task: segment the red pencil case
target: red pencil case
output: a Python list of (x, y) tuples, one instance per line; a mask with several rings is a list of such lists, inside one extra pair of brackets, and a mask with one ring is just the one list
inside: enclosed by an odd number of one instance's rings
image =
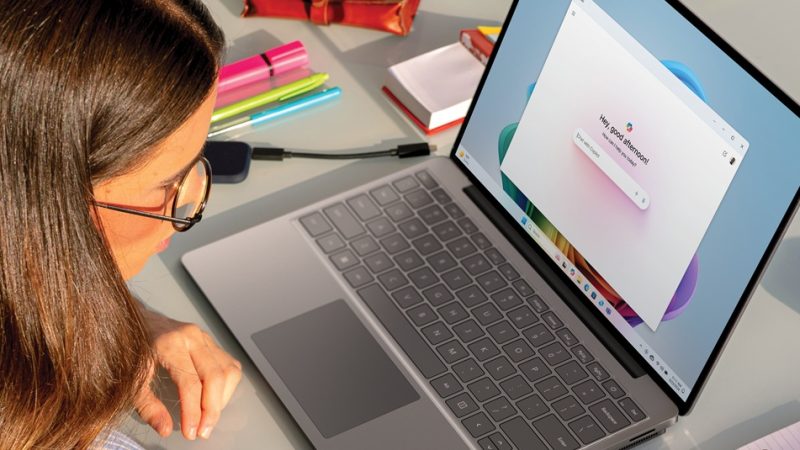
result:
[(421, 0), (244, 0), (243, 17), (255, 16), (289, 18), (307, 20), (320, 25), (328, 25), (333, 23), (382, 30), (399, 35), (406, 35), (411, 31), (411, 27)]

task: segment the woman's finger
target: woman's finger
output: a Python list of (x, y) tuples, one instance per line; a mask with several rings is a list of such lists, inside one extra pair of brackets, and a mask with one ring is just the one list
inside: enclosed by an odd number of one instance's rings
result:
[(188, 353), (182, 351), (160, 356), (163, 365), (167, 370), (178, 389), (180, 401), (181, 419), (181, 431), (186, 439), (192, 440), (196, 438), (202, 413), (201, 408), (201, 402), (203, 386), (194, 365)]
[(168, 437), (172, 430), (172, 419), (166, 407), (155, 395), (148, 386), (140, 395), (135, 404), (135, 408), (141, 418), (151, 426), (157, 433), (163, 437)]
[(210, 436), (211, 431), (218, 421), (221, 411), (224, 406), (223, 397), (226, 384), (226, 375), (222, 367), (215, 357), (215, 352), (211, 347), (205, 346), (200, 346), (192, 350), (191, 357), (199, 378), (202, 383), (202, 391), (201, 404), (202, 416), (199, 425), (199, 435), (206, 439)]

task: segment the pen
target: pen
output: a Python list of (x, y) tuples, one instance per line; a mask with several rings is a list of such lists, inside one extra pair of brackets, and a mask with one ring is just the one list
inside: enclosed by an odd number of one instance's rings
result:
[(235, 130), (247, 127), (252, 126), (296, 112), (304, 110), (316, 105), (335, 98), (341, 94), (341, 88), (335, 87), (295, 99), (280, 106), (263, 111), (253, 115), (212, 126), (208, 136), (210, 138)]
[(301, 41), (293, 41), (251, 57), (226, 65), (220, 70), (218, 88), (218, 93), (221, 94), (255, 82), (262, 81), (308, 64), (308, 55)]
[(312, 91), (326, 82), (330, 76), (326, 73), (317, 73), (301, 80), (282, 86), (219, 109), (213, 112), (211, 120), (212, 124), (237, 115), (258, 107), (274, 102), (283, 101), (302, 94)]

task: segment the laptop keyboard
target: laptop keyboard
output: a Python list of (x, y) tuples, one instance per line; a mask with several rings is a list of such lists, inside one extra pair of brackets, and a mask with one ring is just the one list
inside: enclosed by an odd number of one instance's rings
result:
[(417, 172), (299, 218), (303, 227), (384, 326), (480, 447), (487, 450), (522, 449), (574, 449), (591, 443), (644, 419), (646, 415), (531, 287), (427, 171)]

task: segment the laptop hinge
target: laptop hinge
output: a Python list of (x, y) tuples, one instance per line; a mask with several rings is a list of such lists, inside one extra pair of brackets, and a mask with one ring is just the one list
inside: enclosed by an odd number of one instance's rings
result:
[(549, 262), (537, 252), (531, 250), (531, 246), (506, 219), (503, 212), (493, 205), (477, 187), (471, 185), (463, 189), (465, 193), (501, 232), (520, 253), (537, 271), (551, 287), (567, 304), (630, 374), (635, 379), (647, 374), (641, 365), (624, 349), (624, 345), (619, 339), (612, 335), (610, 330), (596, 318), (584, 302), (580, 301), (572, 290), (570, 285), (562, 280)]

